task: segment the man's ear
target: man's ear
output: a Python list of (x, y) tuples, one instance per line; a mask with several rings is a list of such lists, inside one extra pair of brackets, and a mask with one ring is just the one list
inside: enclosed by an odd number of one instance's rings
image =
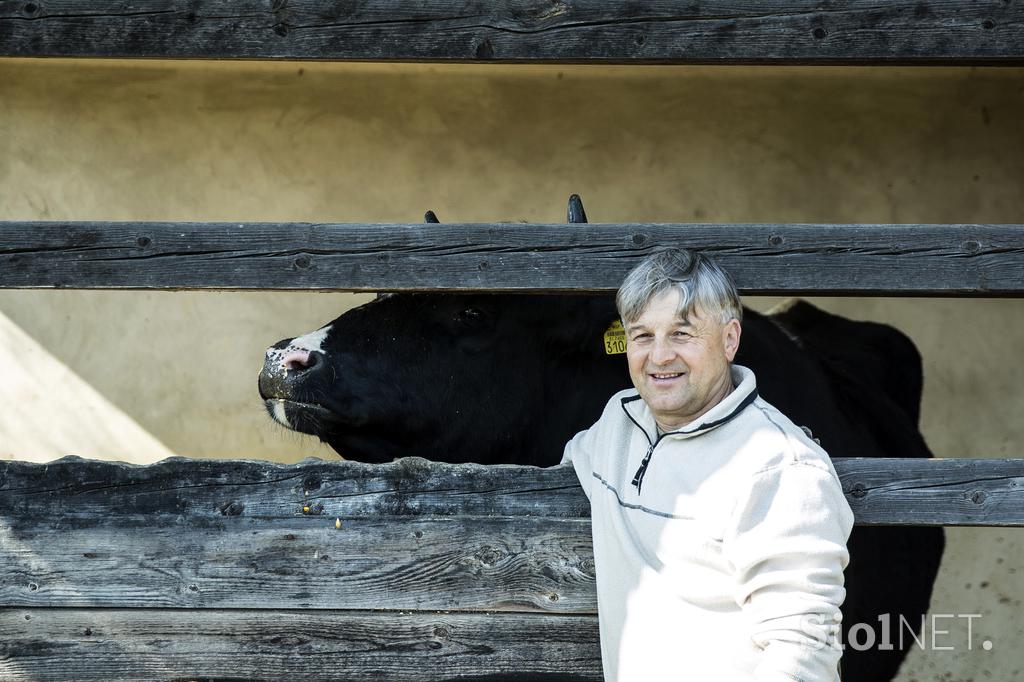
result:
[(733, 317), (725, 326), (723, 330), (723, 341), (725, 354), (729, 362), (733, 361), (739, 348), (739, 344), (741, 335), (741, 327), (740, 322)]

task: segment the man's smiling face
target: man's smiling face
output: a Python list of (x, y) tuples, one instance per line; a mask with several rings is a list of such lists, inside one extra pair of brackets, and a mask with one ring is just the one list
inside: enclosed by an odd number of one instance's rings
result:
[(637, 320), (626, 323), (628, 365), (633, 383), (663, 430), (674, 430), (697, 419), (719, 402), (733, 389), (729, 367), (739, 346), (740, 324), (735, 318), (724, 324), (713, 316), (707, 316), (699, 307), (685, 320), (679, 313), (680, 292), (673, 287), (652, 299)]

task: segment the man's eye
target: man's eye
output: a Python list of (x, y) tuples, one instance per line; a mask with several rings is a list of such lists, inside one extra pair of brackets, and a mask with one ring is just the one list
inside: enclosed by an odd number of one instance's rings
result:
[(688, 338), (691, 336), (688, 332), (682, 331), (678, 331), (674, 332), (674, 337), (679, 338), (684, 338), (682, 339)]

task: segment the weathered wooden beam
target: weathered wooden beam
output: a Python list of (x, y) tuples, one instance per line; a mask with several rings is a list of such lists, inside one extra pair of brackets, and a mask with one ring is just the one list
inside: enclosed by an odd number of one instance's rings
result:
[(52, 510), (26, 516), (0, 514), (0, 606), (47, 607), (90, 607), (319, 609), (323, 608), (542, 612), (570, 614), (597, 613), (589, 520), (528, 517), (444, 517), (386, 516), (375, 519), (328, 517), (259, 518), (198, 513), (138, 514), (116, 503), (101, 516), (63, 515)]
[(836, 0), (825, 4), (811, 0), (709, 0), (685, 4), (640, 0), (625, 4), (608, 0), (507, 0), (483, 3), (476, 0), (372, 0), (360, 3), (301, 0), (249, 3), (238, 0), (103, 0), (85, 4), (71, 0), (27, 0), (0, 3), (0, 56), (126, 57), (131, 58), (398, 60), (410, 61), (731, 64), (741, 63), (806, 64), (1018, 64), (1024, 62), (1024, 10), (1019, 3), (1000, 0), (888, 0), (883, 3), (860, 0)]
[(333, 527), (334, 519), (379, 519), (383, 517), (533, 517), (579, 519), (589, 517), (589, 505), (570, 467), (539, 468), (522, 466), (451, 465), (410, 457), (377, 466), (350, 461), (307, 460), (293, 465), (263, 461), (170, 459), (144, 466), (67, 457), (46, 465), (0, 460), (0, 519), (36, 518), (86, 522), (105, 517), (115, 508), (127, 515), (158, 516), (163, 514), (200, 516), (212, 523), (227, 518), (307, 518), (318, 528), (326, 519)]
[(652, 250), (671, 245), (699, 249), (717, 258), (732, 274), (742, 292), (765, 294), (828, 294), (1024, 296), (1024, 225), (642, 224), (396, 224), (0, 222), (0, 288), (224, 289), (407, 290), (581, 291), (604, 292), (615, 290), (628, 270)]
[(1024, 526), (1024, 459), (930, 459), (851, 458), (833, 460), (858, 525), (961, 526)]
[(602, 677), (596, 617), (525, 614), (400, 613), (396, 612), (318, 611), (295, 612), (121, 609), (17, 609), (0, 609), (0, 678), (8, 682), (143, 680), (344, 680), (352, 682), (432, 682), (446, 680), (530, 680), (538, 682), (600, 681)]
[[(596, 611), (587, 503), (569, 466), (549, 468), (438, 464), (412, 458), (385, 465), (312, 462), (284, 465), (265, 462), (168, 460), (149, 467), (67, 458), (51, 464), (0, 462), (0, 606), (39, 607), (293, 608), (410, 609), (535, 612), (586, 614)], [(933, 459), (835, 459), (837, 469), (859, 525), (1024, 525), (1024, 460)]]
[[(96, 527), (118, 523), (112, 516), (135, 517), (140, 525), (167, 517), (219, 530), (222, 520), (285, 519), (304, 521), (316, 533), (339, 517), (343, 521), (411, 517), (422, 521), (458, 516), (502, 519), (525, 517), (572, 520), (588, 517), (589, 507), (570, 466), (546, 468), (435, 463), (412, 457), (381, 465), (310, 460), (293, 465), (241, 460), (221, 461), (172, 458), (148, 467), (70, 457), (47, 464), (0, 462), (0, 524), (50, 524), (54, 530)], [(833, 460), (859, 525), (939, 525), (1024, 526), (1024, 459), (837, 458)]]
[[(266, 462), (169, 460), (148, 467), (68, 458), (49, 464), (0, 462), (0, 678), (13, 679), (109, 679), (334, 677), (343, 670), (346, 679), (432, 680), (463, 679), (600, 679), (587, 508), (570, 466), (549, 468), (437, 464), (411, 458), (384, 465), (310, 461), (291, 466)], [(1024, 460), (933, 459), (834, 459), (845, 491), (860, 525), (1024, 525)]]

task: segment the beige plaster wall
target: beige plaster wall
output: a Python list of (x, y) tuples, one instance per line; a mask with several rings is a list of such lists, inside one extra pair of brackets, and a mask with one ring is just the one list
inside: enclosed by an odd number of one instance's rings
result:
[[(431, 207), (445, 220), (563, 220), (567, 195), (580, 192), (593, 221), (1024, 222), (1024, 71), (963, 69), (525, 67), (0, 60), (0, 220), (250, 220), (411, 221)], [(264, 347), (280, 338), (313, 329), (360, 299), (344, 294), (0, 291), (0, 410), (19, 416), (0, 421), (0, 457), (47, 459), (68, 452), (68, 441), (47, 425), (103, 420), (125, 427), (83, 429), (78, 453), (144, 461), (167, 451), (198, 457), (263, 457), (289, 461), (332, 453), (268, 423), (256, 395), (255, 380)], [(1023, 369), (1016, 352), (1024, 340), (1024, 300), (827, 299), (817, 302), (844, 315), (890, 322), (912, 335), (927, 365), (923, 430), (940, 456), (1024, 456)], [(953, 529), (933, 606), (936, 614), (984, 614), (973, 622), (973, 649), (967, 652), (965, 620), (940, 620), (937, 644), (956, 648), (914, 652), (900, 680), (1011, 679), (1021, 667), (1024, 630), (1013, 620), (1024, 594), (1024, 573), (1017, 573), (1024, 537), (1019, 530)]]

